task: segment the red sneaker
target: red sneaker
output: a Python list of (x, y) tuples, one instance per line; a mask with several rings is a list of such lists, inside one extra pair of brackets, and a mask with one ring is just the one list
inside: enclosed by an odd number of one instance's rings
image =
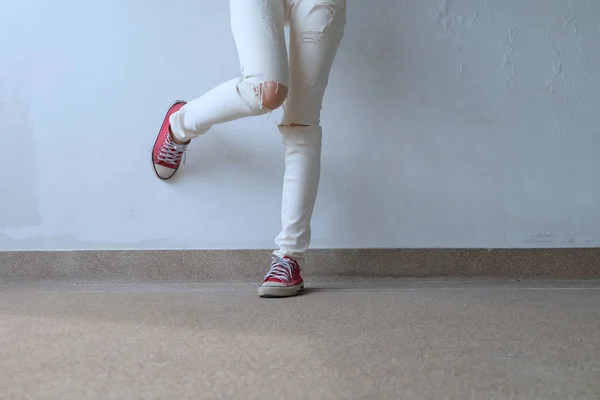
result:
[(165, 180), (171, 178), (178, 169), (182, 161), (189, 142), (185, 144), (177, 144), (172, 140), (169, 127), (170, 125), (169, 120), (170, 116), (181, 109), (187, 103), (183, 101), (177, 101), (170, 106), (164, 119), (153, 148), (152, 157), (153, 167), (158, 178)]
[(304, 283), (300, 274), (301, 270), (298, 263), (291, 258), (287, 257), (280, 258), (274, 258), (269, 271), (258, 291), (260, 297), (287, 297), (299, 294), (304, 288)]

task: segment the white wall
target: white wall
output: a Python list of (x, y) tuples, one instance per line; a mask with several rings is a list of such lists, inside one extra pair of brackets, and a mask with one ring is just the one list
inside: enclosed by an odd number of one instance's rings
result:
[[(493, 247), (600, 246), (600, 0), (349, 0), (348, 25), (324, 107), (325, 146), (322, 186), (314, 219), (314, 247)], [(229, 29), (227, 1), (179, 0), (44, 0), (2, 1), (0, 9), (0, 196), (0, 250), (54, 249), (270, 248), (279, 228), (279, 202), (283, 159), (276, 115), (219, 126), (191, 146), (185, 170), (169, 185), (154, 178), (149, 159), (151, 145), (167, 106), (175, 99), (192, 99), (219, 82), (238, 75), (237, 57)]]

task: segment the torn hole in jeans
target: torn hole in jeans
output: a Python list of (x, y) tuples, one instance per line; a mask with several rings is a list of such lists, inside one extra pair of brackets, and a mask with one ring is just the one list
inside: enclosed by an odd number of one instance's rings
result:
[(330, 13), (332, 18), (335, 16), (336, 8), (334, 1), (330, 0), (322, 0), (315, 3), (314, 8), (315, 9), (321, 8), (326, 9)]
[(270, 108), (264, 104), (265, 90), (274, 90), (271, 88), (266, 89), (268, 85), (275, 84), (274, 92), (276, 96), (283, 86), (284, 90), (286, 86), (273, 80), (260, 80), (254, 77), (243, 77), (238, 84), (238, 92), (244, 101), (251, 109), (255, 109), (257, 106), (262, 110), (271, 112), (279, 107)]
[(277, 126), (282, 127), (287, 127), (294, 128), (305, 127), (309, 127), (310, 125), (294, 123), (289, 123), (291, 124), (281, 124)]
[(302, 42), (308, 44), (314, 44), (318, 43), (322, 40), (326, 33), (329, 26), (335, 18), (336, 11), (336, 7), (335, 3), (331, 0), (322, 0), (315, 3), (312, 11), (324, 10), (329, 13), (330, 19), (322, 30), (318, 30), (304, 31), (302, 34)]
[(277, 95), (281, 89), (281, 87), (285, 87), (284, 85), (275, 81), (269, 80), (262, 82), (254, 88), (255, 95), (259, 101), (261, 109), (268, 111), (273, 111), (280, 107), (278, 106), (274, 107), (270, 107), (265, 104), (265, 88), (270, 84), (274, 84), (276, 85), (274, 93)]

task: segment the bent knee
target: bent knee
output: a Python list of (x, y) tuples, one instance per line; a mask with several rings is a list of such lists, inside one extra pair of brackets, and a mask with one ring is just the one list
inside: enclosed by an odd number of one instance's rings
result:
[(259, 85), (258, 92), (261, 103), (263, 109), (274, 110), (280, 107), (284, 102), (288, 94), (288, 89), (285, 85), (275, 82), (264, 82)]

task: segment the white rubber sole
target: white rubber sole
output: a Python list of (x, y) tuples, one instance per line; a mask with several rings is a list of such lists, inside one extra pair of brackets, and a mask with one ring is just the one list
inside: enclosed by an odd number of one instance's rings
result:
[(301, 293), (304, 289), (304, 282), (299, 285), (291, 286), (269, 286), (261, 285), (258, 290), (258, 296), (266, 298), (278, 298), (295, 296)]

